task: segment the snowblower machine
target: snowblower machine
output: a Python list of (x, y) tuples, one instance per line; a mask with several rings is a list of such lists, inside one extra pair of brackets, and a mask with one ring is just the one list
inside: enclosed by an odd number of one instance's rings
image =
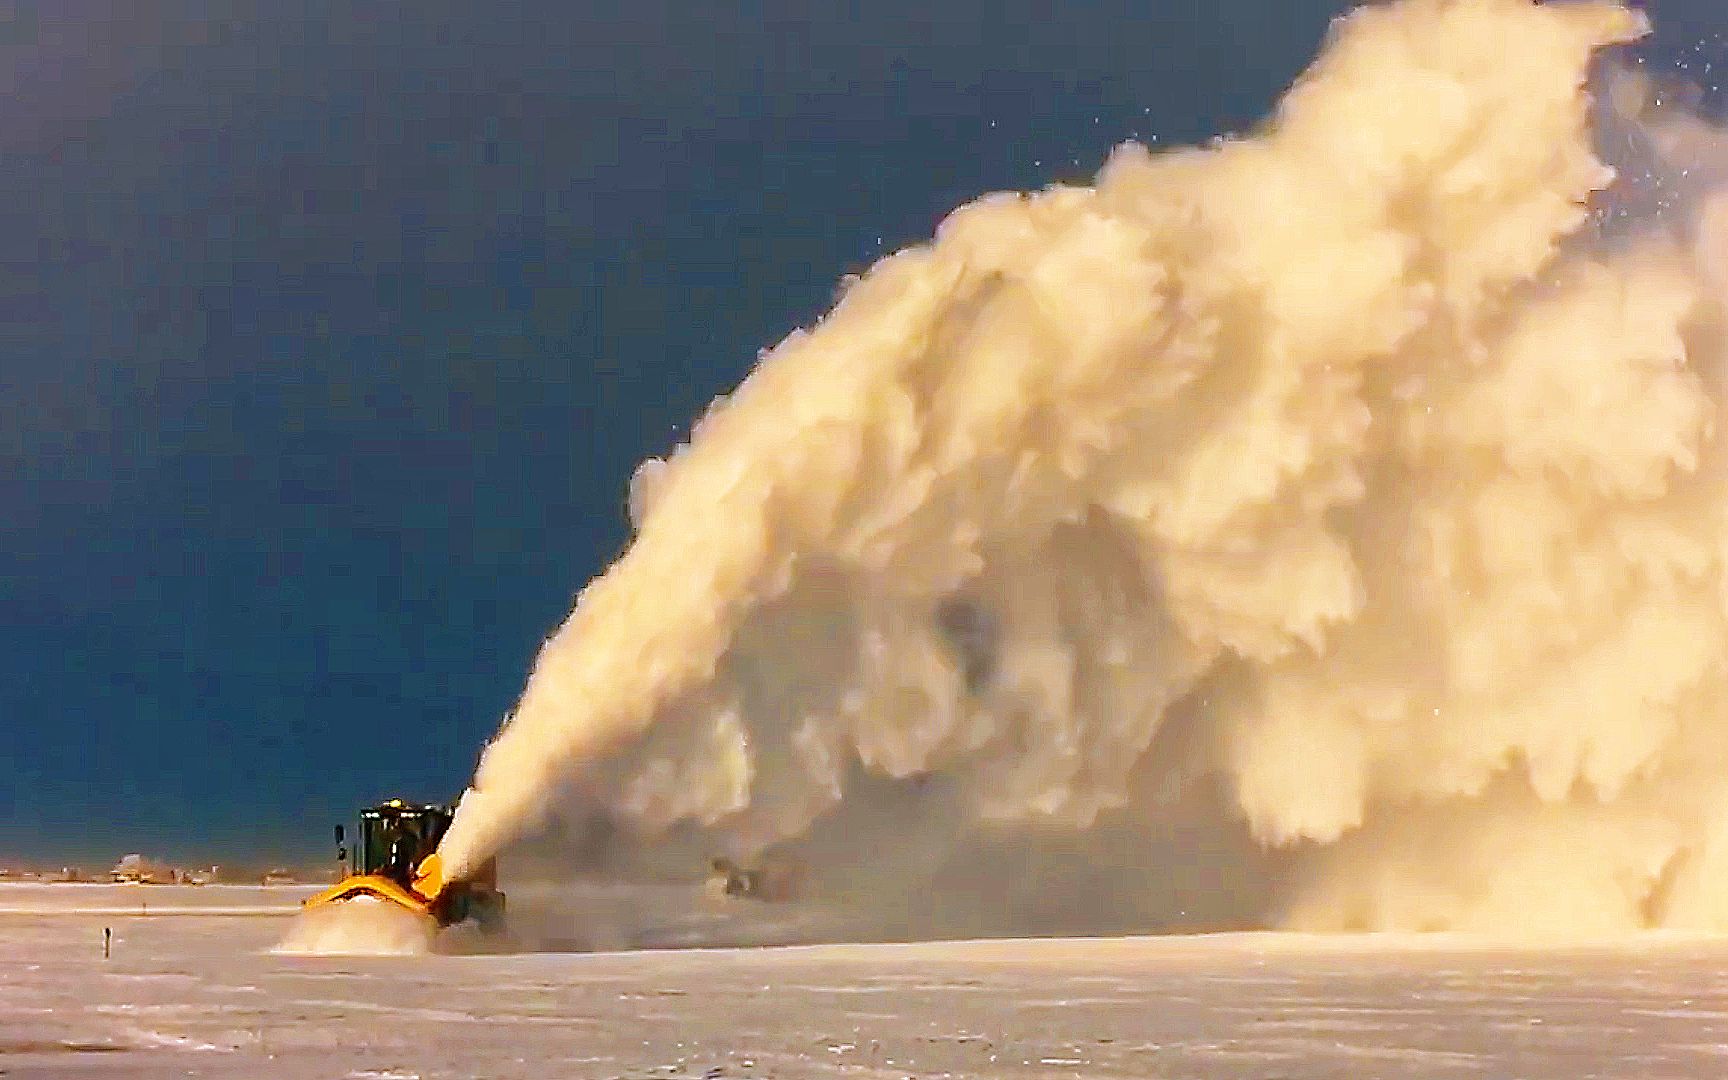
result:
[(307, 910), (367, 897), (391, 903), (433, 921), (441, 928), (472, 920), (488, 934), (502, 930), (506, 898), (496, 887), (496, 860), (488, 860), (476, 875), (461, 881), (446, 881), (437, 848), (454, 815), (452, 807), (412, 803), (396, 799), (360, 811), (351, 869), (341, 824), (334, 828), (345, 877), (335, 885), (302, 902)]

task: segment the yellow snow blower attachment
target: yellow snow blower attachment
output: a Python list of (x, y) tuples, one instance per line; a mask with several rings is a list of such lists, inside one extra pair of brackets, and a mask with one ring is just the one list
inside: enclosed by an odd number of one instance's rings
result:
[[(505, 897), (496, 887), (496, 861), (488, 861), (477, 875), (455, 883), (447, 880), (437, 846), (453, 816), (451, 807), (409, 803), (396, 799), (361, 811), (351, 870), (336, 885), (302, 902), (308, 910), (364, 897), (385, 901), (429, 919), (441, 928), (472, 919), (486, 932), (502, 929)], [(347, 871), (349, 866), (342, 825), (335, 828), (339, 856)]]

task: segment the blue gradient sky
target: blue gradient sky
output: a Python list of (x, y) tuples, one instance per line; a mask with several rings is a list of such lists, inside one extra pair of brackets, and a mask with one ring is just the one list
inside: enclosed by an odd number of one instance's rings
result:
[[(489, 0), (88, 4), (26, 0), (0, 10), (0, 856), (101, 858), (139, 848), (190, 857), (323, 851), (329, 822), (383, 796), (452, 797), (521, 687), (538, 643), (623, 542), (625, 482), (638, 459), (669, 450), (704, 403), (739, 380), (759, 349), (823, 310), (840, 276), (929, 233), (943, 214), (980, 192), (1089, 176), (1111, 145), (1134, 135), (1187, 142), (1252, 123), (1311, 56), (1338, 4), (1309, 0), (689, 4)], [(1719, 0), (1662, 0), (1659, 62), (1728, 68)]]

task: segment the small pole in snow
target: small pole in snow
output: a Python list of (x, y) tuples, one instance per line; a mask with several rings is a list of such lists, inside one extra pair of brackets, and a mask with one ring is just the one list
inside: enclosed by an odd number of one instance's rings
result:
[(108, 927), (104, 927), (104, 960), (109, 959), (111, 951), (112, 930)]

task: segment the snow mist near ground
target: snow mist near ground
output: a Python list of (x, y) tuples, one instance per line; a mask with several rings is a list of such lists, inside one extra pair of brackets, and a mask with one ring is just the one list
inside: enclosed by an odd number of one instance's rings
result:
[(272, 951), (285, 954), (316, 955), (420, 955), (431, 951), (436, 929), (430, 920), (389, 902), (372, 897), (362, 896), (337, 904), (308, 909), (296, 915), (284, 938)]
[[(1584, 89), (1598, 50), (1639, 37), (1642, 18), (1615, 3), (1535, 4), (1522, 0), (1408, 0), (1355, 13), (1257, 136), (1179, 152), (1121, 147), (1091, 187), (987, 197), (954, 213), (931, 245), (893, 255), (852, 285), (819, 327), (783, 341), (668, 461), (644, 465), (630, 493), (637, 538), (545, 646), (516, 712), (487, 750), (442, 850), (458, 874), (555, 816), (597, 810), (638, 838), (700, 827), (741, 853), (881, 827), (859, 850), (916, 862), (926, 833), (959, 845), (990, 829), (1077, 837), (1062, 866), (1120, 870), (1132, 881), (1207, 862), (1222, 897), (1233, 865), (1276, 861), (1259, 916), (1314, 927), (1606, 928), (1728, 925), (1728, 524), (1724, 518), (1721, 296), (1728, 201), (1711, 202), (1708, 161), (1728, 162), (1714, 131), (1686, 117), (1654, 117), (1633, 82), (1600, 107)], [(1198, 860), (1170, 819), (1229, 832)], [(1614, 131), (1622, 184), (1592, 151), (1601, 124)]]

